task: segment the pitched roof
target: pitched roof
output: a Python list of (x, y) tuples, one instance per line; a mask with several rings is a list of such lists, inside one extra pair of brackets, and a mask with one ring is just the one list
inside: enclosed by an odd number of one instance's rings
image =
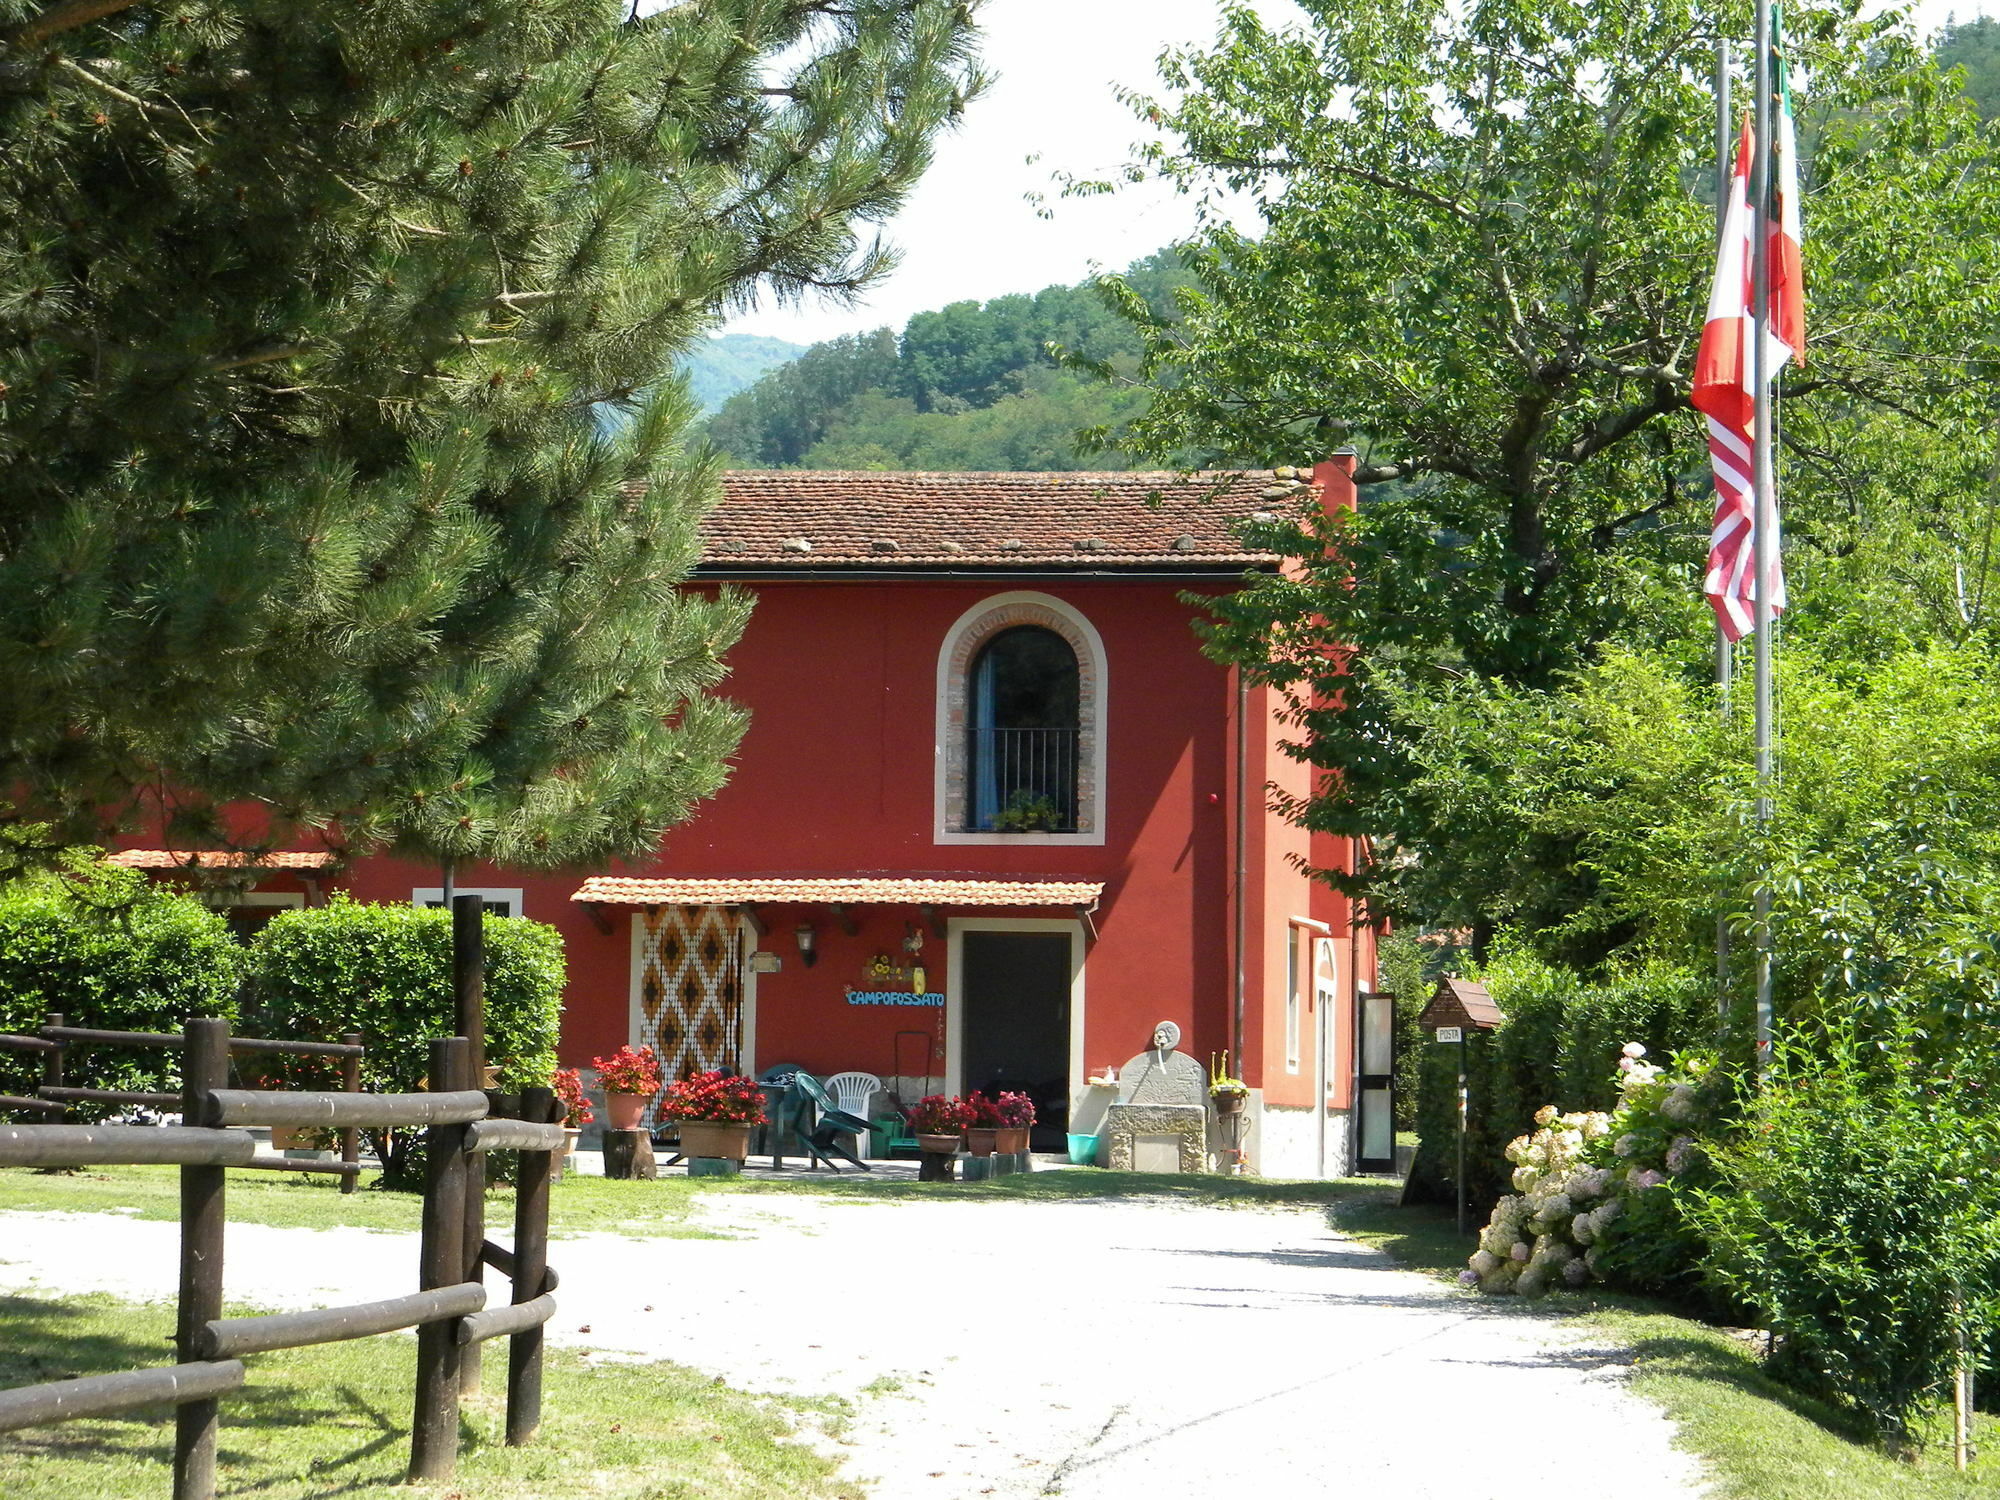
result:
[(1233, 525), (1250, 516), (1297, 505), (1311, 471), (1288, 469), (1200, 473), (936, 473), (808, 471), (734, 471), (723, 475), (723, 500), (703, 521), (703, 568), (913, 570), (1026, 568), (1102, 570), (1139, 566), (1235, 570), (1276, 565), (1277, 555), (1246, 550)]
[(129, 849), (107, 855), (106, 863), (132, 869), (221, 868), (322, 869), (335, 864), (336, 856), (328, 851), (281, 851), (258, 854), (240, 851)]
[(1095, 902), (1103, 892), (1102, 882), (987, 878), (919, 878), (871, 877), (847, 878), (648, 878), (592, 877), (572, 895), (572, 901), (613, 905), (715, 905), (809, 903), (872, 905), (1075, 906)]
[(1419, 1025), (1426, 1029), (1453, 1025), (1490, 1030), (1500, 1025), (1505, 1018), (1483, 984), (1452, 976), (1441, 979), (1432, 997), (1419, 1017)]

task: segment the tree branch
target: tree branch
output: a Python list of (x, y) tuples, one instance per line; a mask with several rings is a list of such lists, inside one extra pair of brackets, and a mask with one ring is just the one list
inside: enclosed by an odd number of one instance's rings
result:
[(8, 46), (17, 48), (31, 46), (51, 36), (81, 27), (131, 7), (138, 0), (61, 0), (0, 38)]

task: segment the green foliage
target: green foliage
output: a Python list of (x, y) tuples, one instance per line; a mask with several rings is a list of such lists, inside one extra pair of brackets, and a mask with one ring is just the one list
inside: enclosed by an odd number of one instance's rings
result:
[[(451, 977), (451, 913), (400, 905), (364, 905), (337, 894), (327, 906), (282, 913), (263, 928), (250, 949), (245, 1025), (257, 1034), (290, 1039), (337, 1040), (343, 1032), (359, 1031), (366, 1041), (362, 1086), (378, 1093), (418, 1089), (428, 1072), (428, 1041), (455, 1031)], [(565, 968), (561, 938), (553, 927), (523, 919), (487, 916), (483, 923), (486, 964), (487, 1063), (499, 1069), (499, 1086), (508, 1089), (547, 1084), (554, 1068)], [(414, 1142), (403, 1132), (372, 1132), (390, 1186), (409, 1185), (415, 1165)], [(287, 1083), (326, 1086), (322, 1071), (308, 1060), (287, 1065), (278, 1075)]]
[(1990, 120), (2000, 113), (2000, 22), (1984, 15), (1962, 22), (1953, 21), (1940, 32), (1932, 47), (1940, 66), (1964, 69), (1963, 89), (1977, 107), (1983, 120)]
[[(1563, 1112), (1612, 1109), (1621, 1097), (1612, 1062), (1625, 1044), (1635, 1041), (1660, 1058), (1711, 1042), (1717, 1026), (1713, 983), (1700, 973), (1656, 962), (1592, 981), (1510, 946), (1479, 974), (1506, 1019), (1495, 1032), (1477, 1034), (1467, 1048), (1472, 1099), (1466, 1160), (1470, 1202), (1481, 1212), (1508, 1189), (1507, 1142), (1532, 1130), (1536, 1111), (1548, 1104)], [(1438, 1198), (1455, 1196), (1457, 1045), (1426, 1043), (1419, 1087), (1417, 1193)]]
[(2000, 1137), (1986, 1076), (1936, 1076), (1907, 1032), (1865, 1043), (1852, 1030), (1837, 1026), (1828, 1034), (1797, 1037), (1778, 1049), (1775, 1065), (1746, 1110), (1742, 1134), (1715, 1154), (1729, 1187), (1710, 1194), (1693, 1215), (1711, 1245), (1709, 1271), (1719, 1284), (1754, 1307), (1785, 1342), (1782, 1370), (1857, 1410), (1891, 1452), (1912, 1453), (1920, 1417), (1944, 1397), (1962, 1346), (1978, 1349), (2000, 1322), (2000, 1188), (1993, 1171)]
[(1378, 950), (1378, 972), (1381, 989), (1394, 996), (1396, 1017), (1394, 1094), (1397, 1130), (1416, 1129), (1422, 1068), (1427, 1036), (1417, 1020), (1435, 987), (1437, 974), (1432, 971), (1432, 957), (1437, 951), (1435, 944), (1428, 947), (1408, 932), (1397, 928), (1381, 941)]
[[(1473, 929), (1479, 946), (1508, 921), (1547, 931), (1581, 913), (1563, 956), (1588, 967), (1639, 936), (1652, 914), (1597, 911), (1602, 877), (1580, 843), (1614, 824), (1603, 812), (1578, 829), (1596, 771), (1663, 802), (1704, 778), (1674, 743), (1645, 764), (1647, 716), (1704, 674), (1712, 625), (1697, 595), (1711, 506), (1704, 430), (1687, 404), (1687, 359), (1703, 319), (1713, 254), (1711, 37), (1747, 34), (1748, 10), (1660, 0), (1625, 6), (1304, 0), (1302, 24), (1269, 27), (1247, 7), (1230, 8), (1216, 46), (1166, 60), (1170, 101), (1134, 101), (1171, 134), (1150, 165), (1187, 188), (1252, 192), (1265, 222), (1254, 232), (1213, 223), (1183, 252), (1194, 279), (1167, 320), (1133, 296), (1120, 303), (1145, 344), (1139, 374), (1161, 389), (1122, 440), (1143, 457), (1289, 463), (1352, 441), (1363, 498), (1357, 513), (1282, 517), (1254, 539), (1312, 563), (1219, 600), (1208, 649), (1300, 698), (1295, 753), (1328, 774), (1288, 810), (1315, 830), (1374, 837), (1400, 851), (1348, 886), (1376, 885), (1392, 916)], [(1983, 480), (2000, 173), (1971, 106), (1899, 22), (1817, 3), (1786, 10), (1801, 69), (1814, 327), (1810, 371), (1787, 386), (1787, 559), (1800, 634), (1851, 654), (1964, 635), (1993, 577)], [(1619, 649), (1657, 659), (1657, 676), (1597, 705), (1622, 718), (1619, 765), (1602, 767), (1552, 694)]]
[(94, 828), (142, 789), (176, 787), (174, 838), (221, 838), (212, 805), (243, 798), (266, 804), (272, 843), (306, 827), (422, 857), (552, 867), (645, 850), (720, 784), (744, 718), (713, 695), (746, 601), (680, 592), (716, 482), (713, 462), (685, 446), (694, 407), (670, 368), (744, 297), (856, 291), (888, 265), (865, 227), (890, 215), (928, 162), (930, 142), (977, 90), (970, 3), (953, 0), (627, 5), (614, 0), (303, 0), (282, 6), (199, 0), (177, 7), (0, 0), (0, 665), (0, 774), (24, 794), (19, 816)]
[[(709, 438), (737, 463), (754, 467), (976, 471), (1031, 471), (1131, 467), (1116, 435), (1151, 399), (1146, 384), (1123, 378), (1112, 385), (1055, 367), (1059, 361), (1112, 374), (1121, 365), (1128, 376), (1139, 345), (1127, 322), (1087, 286), (1053, 286), (1033, 296), (1008, 296), (983, 304), (968, 301), (912, 316), (899, 336), (888, 328), (819, 343), (727, 403), (708, 425)], [(1173, 255), (1164, 253), (1138, 262), (1125, 275), (1133, 297), (1163, 315), (1171, 310), (1171, 291), (1186, 278)], [(1084, 432), (1103, 433), (1095, 442), (1078, 443)]]
[[(221, 918), (191, 896), (154, 884), (136, 872), (80, 863), (58, 874), (42, 874), (0, 885), (0, 1031), (26, 1033), (41, 1025), (45, 1012), (61, 1012), (69, 1025), (169, 1033), (202, 1016), (235, 1020), (244, 953)], [(70, 1053), (66, 1080), (72, 1085), (160, 1092), (179, 1089), (181, 1057), (177, 1050), (92, 1047)], [(0, 1093), (32, 1094), (41, 1077), (39, 1055), (0, 1050)], [(115, 1107), (77, 1106), (71, 1119), (102, 1117)]]

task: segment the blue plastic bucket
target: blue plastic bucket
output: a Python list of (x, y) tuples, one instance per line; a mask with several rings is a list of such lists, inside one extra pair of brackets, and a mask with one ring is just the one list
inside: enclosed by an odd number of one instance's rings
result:
[(1086, 1166), (1095, 1164), (1100, 1137), (1096, 1134), (1069, 1134), (1067, 1138), (1069, 1163), (1073, 1165)]

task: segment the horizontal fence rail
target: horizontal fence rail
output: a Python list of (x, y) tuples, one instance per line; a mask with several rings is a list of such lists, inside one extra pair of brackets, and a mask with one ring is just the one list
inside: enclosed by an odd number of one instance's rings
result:
[[(511, 1279), (517, 1279), (517, 1262), (513, 1251), (487, 1240), (482, 1246), (481, 1258), (484, 1263)], [(540, 1288), (541, 1292), (553, 1292), (559, 1287), (560, 1278), (555, 1268), (546, 1266)]]
[(139, 1105), (152, 1108), (177, 1110), (182, 1101), (179, 1093), (45, 1085), (37, 1088), (37, 1095), (45, 1100), (67, 1103), (106, 1103)]
[(192, 1127), (32, 1125), (18, 1126), (0, 1125), (0, 1165), (42, 1167), (130, 1165), (191, 1165), (226, 1166), (247, 1164), (255, 1157), (258, 1141), (246, 1132)]
[(80, 1378), (0, 1391), (0, 1432), (120, 1412), (163, 1403), (181, 1403), (208, 1399), (243, 1386), (246, 1367), (238, 1360), (201, 1362)]
[(348, 1340), (398, 1331), (441, 1320), (459, 1318), (479, 1312), (486, 1304), (486, 1289), (478, 1283), (465, 1283), (395, 1298), (340, 1307), (207, 1321), (195, 1342), (195, 1354), (211, 1359)]
[(501, 1150), (554, 1151), (562, 1149), (566, 1143), (566, 1133), (563, 1126), (522, 1120), (490, 1118), (476, 1121), (467, 1128), (466, 1151)]
[(467, 1123), (485, 1116), (489, 1104), (483, 1091), (467, 1090), (433, 1093), (383, 1094), (216, 1089), (208, 1092), (207, 1124), (230, 1126), (338, 1127), (386, 1128)]
[(62, 1114), (66, 1112), (66, 1106), (53, 1100), (0, 1094), (0, 1112), (28, 1112)]
[(546, 1293), (528, 1301), (486, 1309), (464, 1317), (458, 1325), (456, 1336), (459, 1344), (470, 1345), (496, 1337), (513, 1335), (546, 1323), (556, 1312), (556, 1299)]
[(350, 1180), (357, 1177), (363, 1169), (358, 1162), (342, 1161), (326, 1161), (260, 1153), (247, 1162), (232, 1164), (246, 1169), (329, 1175), (334, 1175)]

